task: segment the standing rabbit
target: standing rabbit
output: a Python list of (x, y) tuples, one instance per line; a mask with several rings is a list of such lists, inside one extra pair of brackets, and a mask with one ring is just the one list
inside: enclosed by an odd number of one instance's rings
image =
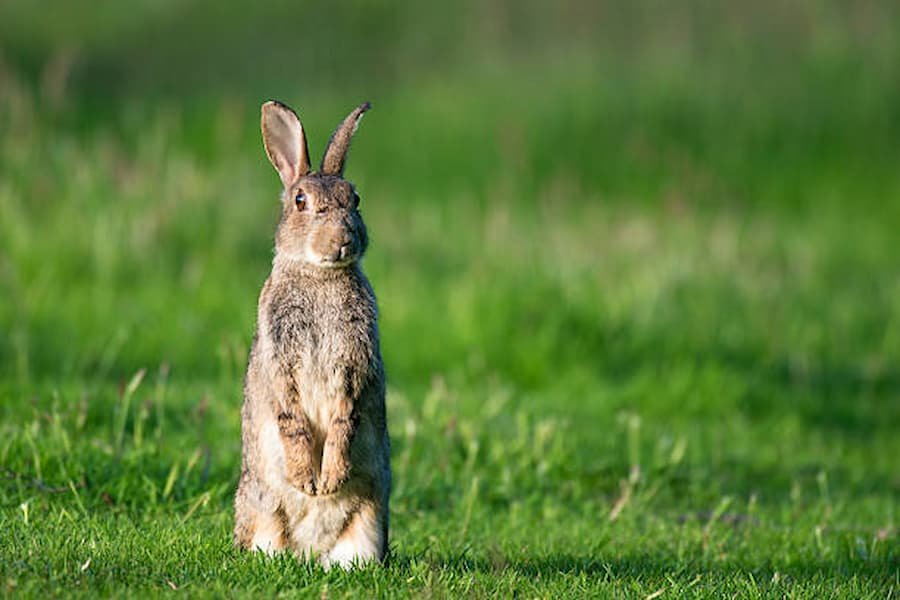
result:
[(359, 197), (352, 184), (341, 177), (352, 136), (369, 104), (360, 105), (339, 125), (329, 141), (318, 173), (311, 172), (305, 135), (299, 118), (288, 106), (272, 100), (262, 106), (261, 128), (265, 149), (284, 186), (281, 217), (275, 236), (275, 254), (271, 273), (262, 289), (258, 303), (257, 329), (248, 360), (242, 414), (242, 471), (235, 501), (235, 542), (238, 547), (272, 552), (287, 548), (304, 558), (316, 557), (326, 568), (334, 564), (347, 567), (385, 558), (388, 532), (388, 506), (391, 478), (385, 408), (385, 376), (380, 350), (375, 296), (358, 263), (368, 244), (365, 226), (358, 210)]

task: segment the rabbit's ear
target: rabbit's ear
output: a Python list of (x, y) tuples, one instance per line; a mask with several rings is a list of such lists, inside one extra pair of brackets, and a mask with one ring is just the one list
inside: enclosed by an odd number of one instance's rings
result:
[(286, 187), (309, 172), (309, 164), (307, 144), (303, 128), (299, 119), (292, 109), (277, 101), (269, 101), (262, 105), (261, 114), (261, 128), (265, 149), (270, 161), (278, 172), (282, 181)]
[(333, 133), (326, 148), (320, 167), (321, 174), (341, 176), (343, 172), (345, 159), (349, 148), (351, 139), (356, 130), (363, 115), (371, 106), (370, 102), (365, 102), (351, 112), (343, 121)]

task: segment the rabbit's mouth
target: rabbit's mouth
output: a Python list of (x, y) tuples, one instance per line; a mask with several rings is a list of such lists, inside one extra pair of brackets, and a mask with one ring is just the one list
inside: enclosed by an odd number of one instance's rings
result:
[(355, 257), (351, 259), (339, 260), (323, 259), (318, 262), (317, 266), (328, 269), (338, 269), (347, 267), (351, 265), (357, 261)]
[(341, 268), (349, 266), (358, 260), (360, 254), (356, 244), (347, 243), (329, 254), (318, 256), (317, 264), (324, 268)]

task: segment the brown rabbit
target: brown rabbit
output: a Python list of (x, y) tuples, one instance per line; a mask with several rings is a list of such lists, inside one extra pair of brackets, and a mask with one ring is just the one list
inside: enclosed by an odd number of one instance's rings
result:
[(385, 375), (380, 351), (375, 296), (358, 263), (369, 241), (358, 207), (359, 197), (353, 186), (341, 177), (352, 134), (369, 104), (360, 105), (339, 125), (329, 141), (318, 173), (310, 172), (306, 140), (300, 120), (288, 106), (271, 100), (262, 106), (261, 128), (266, 152), (284, 184), (281, 219), (276, 232), (272, 272), (262, 288), (258, 306), (257, 329), (248, 362), (242, 413), (242, 471), (235, 501), (235, 542), (239, 547), (272, 552), (287, 548), (304, 558), (315, 556), (326, 568), (336, 563), (344, 568), (384, 558), (387, 550), (388, 507), (391, 479), (385, 409)]

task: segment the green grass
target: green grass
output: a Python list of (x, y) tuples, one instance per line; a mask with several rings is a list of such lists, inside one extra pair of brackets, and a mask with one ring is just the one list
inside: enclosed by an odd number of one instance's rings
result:
[[(236, 61), (232, 81), (192, 81), (210, 55), (255, 45), (265, 14), (224, 15), (201, 21), (199, 0), (180, 13), (164, 4), (129, 15), (101, 3), (106, 20), (44, 26), (28, 2), (0, 7), (0, 194), (0, 594), (18, 596), (162, 596), (177, 590), (193, 596), (450, 597), (895, 597), (900, 589), (900, 434), (900, 42), (889, 5), (867, 12), (811, 3), (767, 19), (741, 4), (687, 17), (671, 9), (645, 21), (628, 8), (590, 14), (602, 36), (564, 10), (543, 28), (538, 2), (518, 14), (503, 2), (469, 5), (457, 15), (423, 15), (423, 32), (396, 24), (399, 9), (364, 2), (365, 16), (343, 24), (364, 38), (322, 56), (324, 71), (341, 64), (360, 77), (346, 84), (323, 71), (308, 84), (278, 82), (284, 63), (267, 64), (255, 75)], [(317, 157), (332, 127), (361, 99), (375, 103), (356, 138), (347, 174), (359, 186), (372, 243), (364, 264), (380, 300), (395, 478), (390, 565), (348, 573), (238, 552), (231, 547), (232, 497), (238, 474), (240, 389), (259, 289), (269, 270), (278, 188), (258, 137), (258, 104), (269, 94), (298, 107)], [(57, 49), (78, 47), (83, 65), (61, 89), (44, 66)], [(318, 14), (304, 49), (323, 43), (337, 26)], [(489, 18), (507, 23), (506, 38), (472, 26)], [(198, 58), (178, 23), (197, 21)], [(174, 26), (173, 42), (158, 54), (145, 50)], [(635, 43), (615, 36), (621, 23), (638, 24)], [(455, 53), (455, 34), (466, 35), (466, 47)], [(697, 27), (684, 39), (672, 24)]]

